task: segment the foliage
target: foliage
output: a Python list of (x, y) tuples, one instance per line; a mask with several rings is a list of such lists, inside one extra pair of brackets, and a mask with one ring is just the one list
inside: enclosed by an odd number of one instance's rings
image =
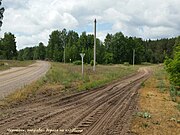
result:
[(75, 65), (81, 65), (83, 63), (79, 60), (75, 61), (72, 63)]
[(0, 40), (0, 59), (8, 59), (6, 60), (15, 59), (17, 56), (16, 43), (14, 34), (10, 33), (5, 33), (4, 36), (5, 37)]
[(168, 72), (170, 76), (170, 80), (172, 84), (176, 86), (178, 88), (180, 88), (180, 38), (179, 36), (176, 40), (176, 41), (173, 54), (174, 55), (173, 59), (167, 58), (165, 62), (166, 68), (166, 69)]
[(41, 42), (40, 41), (39, 46), (35, 47), (34, 54), (34, 55), (33, 59), (44, 60), (46, 55), (46, 49), (43, 43)]
[(151, 118), (151, 117), (150, 113), (146, 112), (137, 112), (137, 116), (144, 118)]
[[(94, 60), (91, 60), (90, 65), (93, 66), (94, 64)], [(94, 65), (97, 65), (97, 61), (96, 64)]]
[(129, 62), (124, 62), (125, 67), (126, 66), (129, 66), (130, 65)]
[[(84, 62), (90, 64), (94, 56), (94, 36), (85, 32), (80, 35), (76, 32), (71, 30), (66, 32), (66, 28), (62, 30), (55, 30), (50, 34), (48, 44), (46, 47), (41, 41), (37, 46), (33, 47), (27, 47), (18, 51), (18, 56), (17, 51), (13, 55), (13, 57), (8, 55), (12, 53), (6, 53), (13, 51), (9, 51), (9, 48), (13, 49), (13, 43), (9, 43), (10, 39), (8, 39), (8, 43), (1, 39), (0, 42), (0, 59), (7, 59), (30, 60), (50, 60), (52, 61), (63, 62), (65, 58), (65, 62), (72, 62), (77, 60), (81, 60), (80, 53), (83, 52), (85, 53)], [(152, 40), (154, 41), (149, 40), (143, 41), (141, 38), (124, 36), (123, 32), (118, 32), (114, 34), (107, 34), (103, 44), (97, 37), (96, 42), (96, 62), (100, 64), (122, 64), (127, 61), (129, 64), (133, 64), (133, 50), (135, 50), (135, 64), (148, 63), (162, 63), (166, 57), (172, 58), (173, 56), (172, 52), (175, 42), (175, 38), (170, 39)], [(15, 40), (15, 35), (14, 38)]]
[[(1, 7), (0, 10), (0, 28), (2, 25), (3, 14), (5, 10), (4, 7)], [(0, 0), (0, 6), (2, 1), (3, 0)]]

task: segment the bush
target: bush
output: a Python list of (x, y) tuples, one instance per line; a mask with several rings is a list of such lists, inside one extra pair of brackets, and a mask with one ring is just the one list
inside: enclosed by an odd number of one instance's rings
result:
[(178, 88), (180, 87), (180, 67), (179, 69), (180, 65), (180, 37), (178, 37), (176, 41), (174, 51), (173, 50), (174, 58), (172, 59), (166, 58), (165, 62), (164, 62), (166, 66), (166, 69), (170, 76), (170, 80), (172, 84)]
[(0, 66), (4, 66), (4, 62), (0, 62)]
[[(94, 60), (91, 60), (90, 65), (93, 66), (94, 64)], [(97, 61), (96, 64), (97, 66)]]
[(140, 63), (143, 65), (153, 65), (149, 62), (142, 62), (144, 63)]
[(125, 67), (126, 66), (129, 66), (130, 65), (129, 62), (124, 62)]
[(79, 60), (75, 61), (72, 63), (75, 65), (81, 65), (83, 63)]

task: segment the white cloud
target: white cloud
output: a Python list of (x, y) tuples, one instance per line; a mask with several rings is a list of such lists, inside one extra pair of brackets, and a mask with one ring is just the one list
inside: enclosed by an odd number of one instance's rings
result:
[(42, 41), (46, 44), (49, 38), (50, 31), (57, 29), (61, 30), (61, 29), (65, 28), (69, 30), (74, 29), (80, 32), (88, 29), (93, 31), (93, 22), (94, 18), (97, 18), (98, 26), (100, 25), (109, 24), (108, 27), (101, 28), (97, 35), (100, 39), (104, 39), (107, 33), (114, 33), (119, 31), (123, 32), (126, 36), (136, 36), (141, 37), (146, 39), (149, 38), (160, 38), (167, 37), (176, 36), (180, 34), (180, 7), (179, 9), (180, 1), (178, 0), (122, 0), (77, 0), (34, 0), (7, 0), (2, 2), (6, 10), (4, 16), (2, 30), (0, 36), (4, 32), (10, 32), (14, 33), (17, 38), (17, 44), (19, 49), (27, 46), (31, 46), (37, 44)]

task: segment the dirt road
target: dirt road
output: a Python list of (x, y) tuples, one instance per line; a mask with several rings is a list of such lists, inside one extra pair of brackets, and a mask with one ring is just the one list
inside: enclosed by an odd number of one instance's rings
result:
[(12, 69), (0, 72), (0, 99), (6, 96), (10, 93), (11, 93), (17, 89), (22, 87), (36, 80), (46, 73), (50, 66), (48, 62), (38, 61), (36, 63), (31, 65), (27, 67), (20, 67), (12, 68)]
[(141, 69), (138, 73), (131, 76), (127, 77), (122, 80), (102, 88), (96, 89), (67, 96), (56, 95), (49, 97), (46, 96), (38, 100), (32, 104), (24, 105), (13, 109), (5, 110), (1, 110), (0, 121), (0, 133), (3, 135), (11, 134), (12, 135), (16, 134), (19, 135), (30, 135), (34, 134), (51, 135), (75, 134), (92, 135), (118, 135), (131, 134), (129, 130), (129, 126), (132, 114), (136, 108), (136, 101), (139, 87), (141, 86), (141, 83), (149, 77), (150, 73), (147, 69)]

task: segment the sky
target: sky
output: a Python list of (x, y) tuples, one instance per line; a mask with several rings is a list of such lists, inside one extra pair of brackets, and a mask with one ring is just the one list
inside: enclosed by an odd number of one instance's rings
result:
[(18, 50), (27, 47), (38, 45), (39, 42), (43, 42), (46, 46), (48, 44), (49, 36), (53, 30), (62, 30), (64, 27), (68, 30), (73, 30), (81, 34), (84, 30), (89, 34), (93, 34), (93, 24), (95, 17), (97, 20), (97, 37), (103, 41), (108, 33), (114, 34), (117, 32), (122, 32), (126, 36), (134, 36), (139, 37), (145, 39), (155, 39), (175, 37), (180, 35), (180, 0), (2, 0), (2, 5), (5, 9), (2, 28), (1, 26), (0, 36), (3, 37), (4, 32), (9, 32), (13, 33), (16, 37), (17, 47)]

